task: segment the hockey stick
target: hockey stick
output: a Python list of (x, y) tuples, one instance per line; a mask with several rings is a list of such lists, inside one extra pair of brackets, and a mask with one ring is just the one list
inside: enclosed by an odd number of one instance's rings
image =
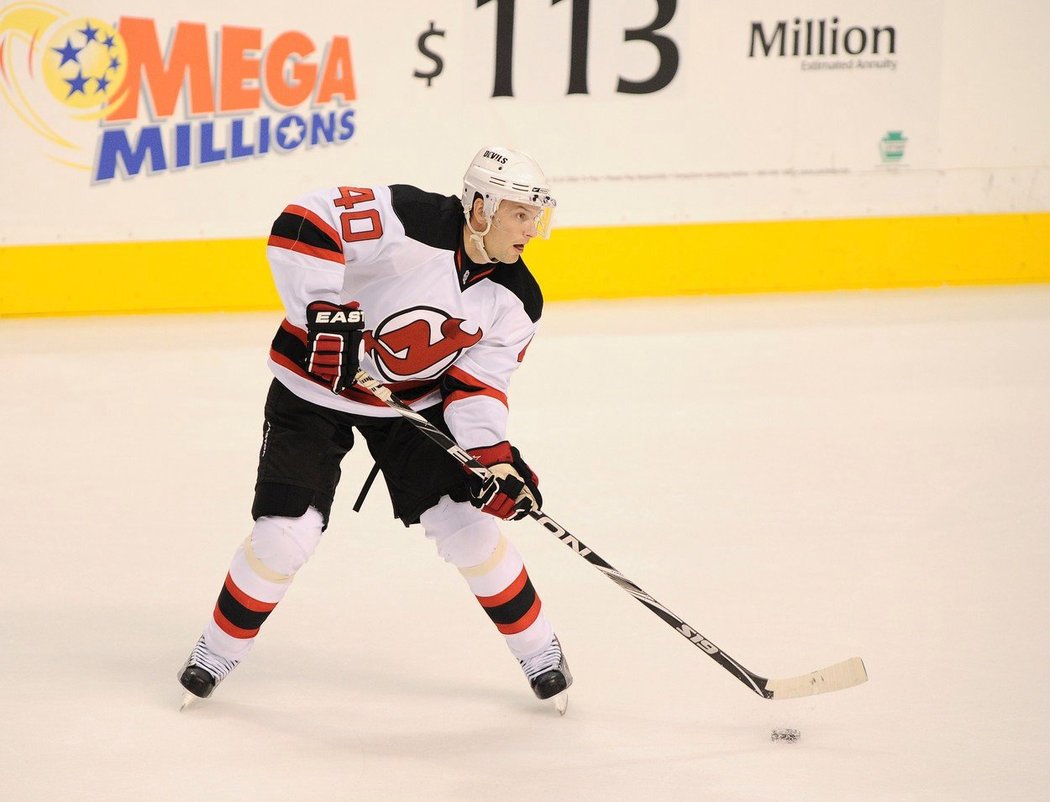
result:
[[(636, 599), (691, 643), (704, 652), (762, 698), (775, 700), (801, 697), (841, 690), (866, 682), (867, 674), (861, 658), (855, 657), (803, 675), (782, 679), (769, 679), (758, 675), (745, 668), (700, 633), (652, 597), (542, 511), (534, 511), (529, 514), (561, 541)], [(421, 433), (440, 446), (465, 468), (483, 481), (491, 478), (491, 472), (451, 438), (401, 401), (387, 388), (360, 368), (355, 377), (355, 382), (412, 423)]]

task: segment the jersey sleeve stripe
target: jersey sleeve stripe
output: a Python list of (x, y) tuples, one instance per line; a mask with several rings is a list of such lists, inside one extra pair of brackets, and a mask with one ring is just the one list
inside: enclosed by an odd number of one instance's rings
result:
[(271, 229), (271, 244), (277, 244), (273, 240), (286, 241), (291, 244), (282, 244), (278, 245), (295, 251), (310, 252), (307, 248), (338, 255), (337, 259), (319, 254), (314, 254), (335, 261), (343, 262), (343, 249), (341, 237), (330, 225), (313, 211), (297, 204), (290, 204), (276, 219)]
[(289, 204), (282, 215), (286, 214), (295, 217), (301, 217), (314, 226), (318, 231), (324, 235), (331, 244), (334, 249), (342, 252), (342, 240), (338, 232), (323, 219), (313, 211), (305, 207), (295, 204)]
[(281, 248), (339, 264), (344, 264), (344, 259), (341, 253), (335, 252), (300, 241), (289, 239), (271, 234), (267, 243), (270, 246)]
[(448, 369), (443, 377), (442, 388), (444, 397), (443, 408), (447, 408), (451, 404), (470, 397), (485, 396), (493, 398), (509, 408), (507, 394), (477, 379), (461, 369), (454, 366)]
[(305, 354), (305, 348), (308, 338), (307, 331), (294, 325), (286, 318), (281, 322), (280, 327), (287, 335), (290, 335), (300, 341), (304, 347), (303, 353)]

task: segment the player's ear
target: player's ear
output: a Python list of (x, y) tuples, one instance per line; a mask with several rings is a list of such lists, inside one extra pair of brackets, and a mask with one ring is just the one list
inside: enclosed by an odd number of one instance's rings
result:
[(485, 222), (484, 211), (484, 199), (479, 195), (474, 198), (472, 206), (472, 218), (475, 223), (480, 224), (482, 228)]

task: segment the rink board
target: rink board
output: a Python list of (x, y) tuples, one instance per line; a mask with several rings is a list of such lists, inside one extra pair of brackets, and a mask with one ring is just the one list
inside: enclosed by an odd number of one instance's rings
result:
[[(528, 259), (549, 300), (932, 286), (1050, 282), (1050, 213), (1010, 214), (579, 228), (557, 230), (549, 241), (535, 241)], [(265, 258), (265, 239), (237, 239), (18, 246), (0, 248), (0, 315), (102, 314), (169, 311), (262, 310), (280, 307)]]

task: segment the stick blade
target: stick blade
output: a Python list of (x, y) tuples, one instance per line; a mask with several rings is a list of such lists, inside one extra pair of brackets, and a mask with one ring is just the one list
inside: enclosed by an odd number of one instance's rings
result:
[(863, 661), (858, 656), (810, 673), (791, 678), (767, 680), (766, 689), (772, 692), (772, 699), (796, 698), (842, 690), (864, 683), (868, 678)]

